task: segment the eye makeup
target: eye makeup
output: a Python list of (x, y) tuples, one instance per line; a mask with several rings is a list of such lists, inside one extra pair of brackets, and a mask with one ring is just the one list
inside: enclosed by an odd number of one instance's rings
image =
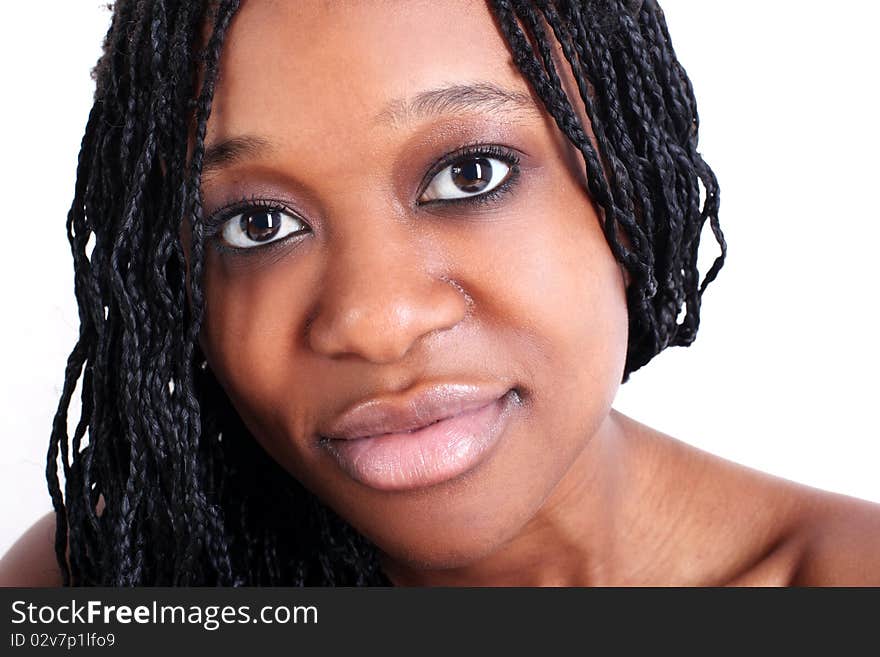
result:
[[(206, 241), (210, 242), (219, 252), (246, 255), (253, 251), (266, 253), (297, 239), (309, 231), (308, 224), (297, 211), (291, 208), (284, 201), (252, 195), (248, 197), (242, 197), (223, 206), (209, 215), (204, 221)], [(235, 220), (243, 215), (253, 214), (260, 211), (271, 213), (276, 212), (288, 215), (305, 225), (304, 229), (295, 231), (282, 238), (269, 241), (261, 244), (255, 241), (254, 246), (246, 247), (234, 246), (228, 243), (223, 237), (223, 231), (228, 222)]]
[(490, 191), (483, 193), (451, 199), (438, 199), (417, 203), (421, 206), (459, 206), (463, 204), (488, 205), (502, 196), (513, 188), (520, 174), (520, 157), (516, 151), (508, 147), (493, 144), (487, 145), (477, 143), (464, 146), (444, 156), (430, 168), (419, 188), (417, 197), (421, 197), (425, 190), (436, 176), (448, 167), (469, 159), (486, 158), (500, 160), (510, 168), (504, 180)]
[[(474, 143), (467, 144), (445, 155), (430, 166), (417, 189), (415, 207), (437, 211), (446, 208), (454, 208), (459, 212), (469, 207), (478, 208), (490, 206), (514, 189), (520, 178), (520, 155), (515, 149), (497, 144)], [(308, 228), (294, 232), (282, 238), (249, 247), (232, 246), (223, 237), (223, 230), (228, 221), (255, 211), (278, 212), (289, 215), (309, 227), (309, 222), (286, 201), (254, 194), (242, 196), (225, 204), (208, 215), (204, 221), (206, 238), (222, 253), (230, 253), (243, 256), (263, 254), (284, 246), (310, 232)], [(419, 200), (436, 176), (451, 166), (476, 159), (493, 159), (503, 163), (509, 168), (503, 180), (489, 191), (455, 198), (440, 198), (423, 201)]]

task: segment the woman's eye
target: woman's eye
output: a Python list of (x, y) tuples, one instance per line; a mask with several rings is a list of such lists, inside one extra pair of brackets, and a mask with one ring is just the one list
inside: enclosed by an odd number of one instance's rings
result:
[(239, 248), (251, 248), (282, 239), (293, 233), (309, 228), (306, 224), (296, 217), (278, 208), (254, 208), (229, 218), (222, 227), (222, 238), (228, 245)]
[(434, 176), (419, 201), (426, 202), (437, 200), (457, 199), (484, 194), (499, 186), (509, 175), (512, 167), (497, 158), (478, 156), (467, 156), (446, 167)]

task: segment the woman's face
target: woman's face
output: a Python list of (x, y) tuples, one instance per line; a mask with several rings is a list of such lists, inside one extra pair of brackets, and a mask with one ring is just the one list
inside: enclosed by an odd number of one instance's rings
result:
[[(476, 0), (359, 2), (245, 0), (228, 34), (206, 140), (208, 151), (202, 187), (206, 218), (219, 210), (219, 231), (206, 250), (204, 349), (209, 362), (255, 439), (282, 465), (391, 557), (402, 562), (442, 567), (471, 563), (525, 532), (570, 486), (590, 440), (605, 422), (622, 372), (627, 340), (623, 276), (607, 246), (585, 186), (582, 160), (545, 112), (521, 76), (486, 4)], [(423, 431), (404, 433), (410, 426), (464, 409), (463, 413)], [(358, 406), (362, 421), (340, 426), (341, 414)], [(396, 435), (356, 439), (391, 427)], [(255, 202), (284, 210), (241, 208)]]

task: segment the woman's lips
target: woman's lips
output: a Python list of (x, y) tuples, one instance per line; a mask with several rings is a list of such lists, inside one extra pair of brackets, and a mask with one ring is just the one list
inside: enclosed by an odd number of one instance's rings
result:
[(357, 438), (325, 438), (322, 443), (344, 471), (360, 483), (381, 490), (406, 490), (434, 485), (458, 476), (475, 467), (498, 441), (507, 425), (512, 407), (518, 399), (517, 393), (512, 389), (501, 396), (486, 404), (434, 422), (416, 430), (381, 434)]

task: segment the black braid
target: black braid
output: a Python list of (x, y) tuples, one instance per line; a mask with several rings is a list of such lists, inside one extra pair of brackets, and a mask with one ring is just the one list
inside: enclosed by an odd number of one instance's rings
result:
[[(74, 199), (67, 219), (80, 319), (79, 337), (69, 359), (47, 458), (47, 481), (57, 516), (56, 553), (66, 585), (386, 585), (375, 548), (292, 478), (251, 437), (199, 352), (198, 341), (204, 302), (201, 284), (204, 254), (200, 184), (205, 137), (224, 39), (239, 0), (117, 0), (101, 58), (95, 68), (96, 92), (80, 150)], [(697, 150), (698, 117), (691, 85), (672, 49), (662, 12), (653, 0), (491, 0), (490, 5), (515, 61), (559, 127), (584, 156), (590, 194), (603, 214), (602, 226), (610, 248), (632, 277), (627, 292), (631, 334), (624, 379), (668, 345), (687, 345), (696, 337), (702, 293), (723, 264), (726, 247), (718, 222), (718, 184)], [(708, 220), (722, 252), (700, 283), (696, 255), (702, 228)], [(564, 91), (553, 58), (553, 41), (558, 42), (577, 83), (579, 99), (570, 99)], [(68, 411), (79, 381), (83, 410), (68, 441)], [(192, 238), (189, 265), (178, 237), (183, 220)], [(582, 103), (595, 135), (595, 148), (572, 103)], [(66, 481), (63, 494), (58, 477), (59, 459)], [(95, 512), (99, 496), (107, 503), (100, 516)]]
[[(529, 81), (560, 128), (582, 153), (586, 165), (590, 192), (603, 214), (606, 239), (633, 279), (627, 289), (630, 324), (629, 345), (623, 380), (667, 346), (688, 346), (696, 337), (702, 293), (722, 267), (727, 249), (718, 221), (718, 185), (714, 175), (697, 151), (698, 114), (690, 81), (675, 56), (660, 7), (652, 0), (642, 3), (617, 0), (561, 1), (491, 0), (503, 33), (512, 47), (515, 62)], [(544, 23), (552, 30), (576, 79), (580, 96), (596, 137), (597, 150), (588, 140), (558, 79)], [(702, 228), (708, 218), (721, 252), (700, 284), (696, 258)], [(700, 208), (700, 184), (705, 190), (705, 200)]]

